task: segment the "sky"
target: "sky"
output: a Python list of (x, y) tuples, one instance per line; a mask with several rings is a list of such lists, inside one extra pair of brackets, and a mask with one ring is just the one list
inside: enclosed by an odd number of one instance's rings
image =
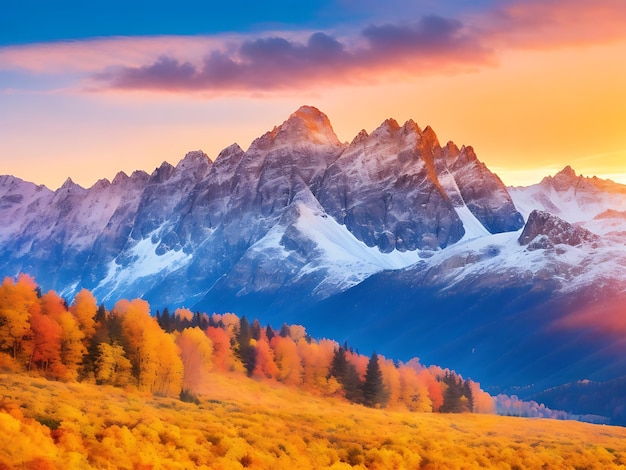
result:
[(56, 189), (69, 177), (86, 188), (102, 178), (112, 179), (118, 171), (152, 170), (165, 161), (175, 164), (189, 151), (200, 149), (214, 160), (222, 149), (236, 142), (245, 150), (253, 140), (280, 123), (303, 104), (315, 106), (327, 114), (341, 141), (350, 141), (362, 129), (371, 132), (389, 117), (401, 123), (411, 118), (421, 127), (432, 126), (442, 144), (472, 145), (480, 159), (508, 185), (530, 185), (570, 164), (579, 174), (609, 178), (626, 184), (626, 7), (623, 0), (393, 0), (248, 1), (228, 2), (141, 0), (63, 0), (4, 0), (0, 20), (0, 172)]

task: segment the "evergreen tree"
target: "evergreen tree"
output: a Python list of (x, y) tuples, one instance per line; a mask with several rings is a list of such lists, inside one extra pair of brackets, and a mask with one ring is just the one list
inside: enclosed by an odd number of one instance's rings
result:
[(105, 307), (103, 303), (101, 303), (96, 313), (95, 320), (97, 324), (104, 325), (105, 322), (107, 317), (107, 312)]
[(347, 360), (345, 354), (345, 349), (342, 347), (338, 347), (340, 348), (335, 349), (333, 359), (332, 359), (327, 378), (334, 377), (341, 383), (346, 374), (347, 364)]
[(346, 359), (346, 349), (340, 347), (334, 351), (333, 359), (330, 366), (327, 378), (334, 377), (341, 385), (346, 399), (353, 402), (362, 402), (361, 386), (361, 382), (355, 366)]
[(363, 404), (368, 407), (385, 406), (387, 402), (387, 395), (383, 381), (382, 373), (378, 361), (378, 355), (374, 352), (369, 360), (366, 371), (365, 380), (362, 387), (363, 400)]
[(202, 314), (198, 311), (196, 311), (194, 315), (194, 318), (192, 326), (196, 326), (200, 328), (201, 330), (205, 331), (210, 325), (206, 315)]
[(168, 333), (173, 331), (172, 319), (168, 308), (166, 307), (165, 306), (161, 315), (161, 321), (159, 324), (164, 331)]
[(249, 376), (252, 374), (256, 366), (256, 350), (255, 346), (251, 344), (252, 334), (252, 329), (248, 321), (245, 316), (242, 316), (240, 320), (239, 330), (236, 336), (237, 343), (235, 351), (237, 355), (244, 365)]
[(261, 335), (261, 327), (260, 322), (256, 319), (255, 319), (252, 324), (251, 329), (251, 335), (253, 339), (258, 340), (260, 339)]
[(472, 412), (474, 411), (474, 407), (473, 396), (469, 380), (466, 380), (463, 385), (463, 396), (466, 397), (467, 401), (467, 411)]
[(473, 408), (473, 398), (469, 381), (465, 381), (453, 373), (447, 372), (440, 379), (446, 386), (443, 394), (444, 402), (439, 412), (450, 413), (472, 412)]
[(266, 335), (268, 342), (272, 340), (273, 337), (275, 337), (275, 333), (271, 326), (271, 325), (268, 324), (266, 328)]
[(283, 323), (279, 335), (284, 338), (289, 337), (290, 335), (290, 331), (289, 326), (285, 323)]

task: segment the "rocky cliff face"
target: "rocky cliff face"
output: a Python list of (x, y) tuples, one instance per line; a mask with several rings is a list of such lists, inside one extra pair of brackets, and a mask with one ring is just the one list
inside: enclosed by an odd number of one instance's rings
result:
[(471, 227), (494, 233), (521, 228), (523, 222), (500, 179), (479, 162), (470, 146), (459, 149), (451, 143), (441, 147), (432, 128), (421, 129), (411, 120), (401, 126), (390, 118), (369, 135), (364, 130), (349, 144), (339, 142), (327, 117), (317, 109), (304, 106), (282, 123), (253, 142), (246, 152), (236, 144), (223, 150), (213, 164), (203, 152), (191, 152), (175, 167), (165, 162), (151, 174), (118, 175), (113, 182), (103, 180), (87, 190), (69, 180), (55, 192), (4, 176), (0, 183), (2, 217), (15, 221), (0, 230), (3, 256), (0, 269), (9, 276), (24, 270), (34, 274), (41, 285), (70, 295), (83, 286), (94, 290), (102, 300), (141, 296), (160, 304), (192, 303), (221, 289), (222, 294), (271, 293), (291, 284), (323, 297), (356, 284), (380, 269), (401, 267), (416, 261), (420, 250), (438, 250), (461, 240)]
[(547, 212), (534, 210), (529, 216), (523, 231), (518, 240), (521, 245), (528, 245), (528, 249), (540, 249), (550, 248), (557, 244), (563, 244), (571, 246), (579, 246), (585, 243), (596, 243), (600, 240), (598, 236), (583, 228), (574, 226), (563, 220)]

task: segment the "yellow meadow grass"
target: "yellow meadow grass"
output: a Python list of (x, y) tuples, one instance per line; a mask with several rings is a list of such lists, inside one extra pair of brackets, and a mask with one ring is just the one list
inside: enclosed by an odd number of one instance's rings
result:
[(599, 469), (626, 468), (626, 429), (567, 421), (502, 417), (492, 415), (417, 413), (372, 409), (333, 398), (324, 398), (280, 384), (261, 382), (236, 374), (211, 373), (197, 403), (186, 403), (174, 398), (165, 398), (134, 390), (79, 383), (60, 383), (18, 374), (0, 374), (0, 469), (16, 468), (227, 469), (251, 468), (286, 469), (330, 468), (409, 469), (462, 469), (485, 468), (510, 469)]

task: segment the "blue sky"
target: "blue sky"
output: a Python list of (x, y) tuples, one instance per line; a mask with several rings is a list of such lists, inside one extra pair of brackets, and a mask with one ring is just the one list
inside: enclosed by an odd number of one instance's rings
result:
[(4, 0), (0, 18), (0, 45), (10, 45), (111, 36), (178, 35), (207, 35), (225, 33), (262, 31), (276, 29), (324, 29), (400, 19), (411, 21), (407, 15), (434, 14), (458, 14), (468, 10), (484, 7), (490, 3), (485, 1), (434, 1), (388, 0), (384, 2), (368, 0), (362, 1), (347, 0), (291, 1), (284, 0), (264, 1), (222, 1), (218, 2), (191, 0), (166, 1), (162, 0), (104, 1), (70, 0), (57, 1), (43, 0)]
[(175, 164), (187, 151), (201, 149), (214, 159), (220, 150), (237, 141), (245, 150), (252, 140), (281, 122), (303, 104), (316, 106), (328, 115), (340, 139), (349, 142), (362, 128), (370, 132), (389, 116), (401, 122), (412, 118), (422, 127), (431, 125), (443, 143), (449, 140), (475, 147), (478, 157), (510, 184), (529, 184), (570, 164), (579, 172), (626, 181), (626, 135), (622, 129), (626, 118), (626, 66), (622, 65), (626, 43), (626, 9), (622, 0), (516, 0), (494, 1), (431, 0), (324, 0), (317, 2), (80, 1), (4, 0), (0, 17), (0, 172), (57, 188), (69, 176), (85, 187), (104, 177), (112, 179), (117, 171), (152, 170), (165, 160)]

